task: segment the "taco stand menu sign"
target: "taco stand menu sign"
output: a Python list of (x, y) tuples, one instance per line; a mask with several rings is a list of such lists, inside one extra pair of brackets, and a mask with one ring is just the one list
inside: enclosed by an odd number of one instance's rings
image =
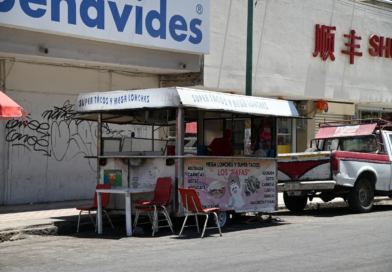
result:
[(193, 158), (185, 160), (185, 188), (195, 188), (200, 198), (204, 208), (218, 207), (222, 211), (234, 210), (238, 212), (247, 212), (256, 211), (263, 212), (274, 211), (277, 199), (275, 170), (276, 172), (276, 161), (272, 160), (209, 160)]

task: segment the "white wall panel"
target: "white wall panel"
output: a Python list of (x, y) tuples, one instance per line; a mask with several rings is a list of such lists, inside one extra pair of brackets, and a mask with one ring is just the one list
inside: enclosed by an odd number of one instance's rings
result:
[[(8, 179), (0, 181), (0, 188), (8, 188), (1, 192), (3, 200), (0, 204), (15, 204), (82, 199), (92, 199), (96, 181), (96, 160), (83, 158), (87, 155), (96, 155), (96, 122), (83, 122), (71, 121), (73, 105), (79, 92), (108, 91), (116, 89), (125, 89), (158, 87), (158, 76), (132, 76), (96, 70), (22, 63), (7, 62), (7, 94), (29, 112), (28, 119), (29, 125), (25, 128), (16, 121), (9, 123), (4, 122), (0, 124), (5, 134), (4, 138), (0, 139), (0, 145), (7, 141), (10, 152), (10, 160), (5, 164), (9, 166)], [(151, 130), (142, 126), (110, 126), (110, 131), (104, 129), (103, 137), (110, 137), (129, 136), (133, 130), (137, 137), (151, 137)], [(9, 127), (4, 130), (5, 125)], [(2, 157), (0, 163), (4, 162)]]
[[(314, 99), (323, 98), (335, 100), (356, 102), (363, 101), (382, 101), (388, 103), (392, 103), (392, 78), (388, 75), (392, 74), (392, 59), (373, 57), (368, 54), (369, 40), (372, 34), (392, 38), (392, 10), (356, 2), (345, 0), (259, 0), (254, 10), (253, 78), (253, 96), (278, 96)], [(228, 91), (234, 91), (240, 94), (245, 92), (246, 35), (247, 5), (239, 0), (215, 0), (211, 2), (211, 41), (211, 54), (205, 56), (204, 80), (206, 88), (218, 88)], [(316, 24), (336, 26), (335, 37), (335, 61), (324, 61), (319, 57), (313, 57)], [(349, 40), (342, 35), (349, 33), (352, 28), (363, 38), (360, 42), (363, 57), (356, 57), (354, 66), (349, 64), (349, 57), (340, 52), (347, 49), (344, 44)], [(232, 5), (229, 18), (230, 1)], [(227, 34), (225, 28), (229, 22)], [(224, 55), (221, 67), (221, 56)]]

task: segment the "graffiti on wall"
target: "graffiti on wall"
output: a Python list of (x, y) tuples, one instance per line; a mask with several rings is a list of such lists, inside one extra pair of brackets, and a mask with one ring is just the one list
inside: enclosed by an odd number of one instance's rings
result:
[[(89, 121), (73, 120), (77, 113), (73, 110), (74, 106), (68, 99), (61, 107), (55, 107), (43, 111), (39, 118), (29, 114), (26, 119), (28, 124), (25, 128), (22, 120), (11, 120), (6, 123), (6, 140), (13, 147), (22, 147), (28, 152), (35, 152), (43, 156), (49, 157), (58, 161), (71, 160), (77, 156), (92, 156), (96, 155), (97, 145), (97, 123)], [(119, 126), (112, 126), (106, 123), (103, 123), (102, 133), (104, 137), (114, 137), (118, 138), (125, 137), (130, 137), (133, 131), (137, 137), (148, 138), (151, 134), (151, 129), (146, 126), (137, 126), (139, 125), (128, 126), (128, 130), (116, 128)], [(89, 165), (92, 170), (96, 171), (96, 160), (89, 159)]]

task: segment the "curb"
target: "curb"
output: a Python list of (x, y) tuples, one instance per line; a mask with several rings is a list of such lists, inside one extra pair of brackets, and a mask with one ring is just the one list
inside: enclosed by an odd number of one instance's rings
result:
[(32, 226), (28, 228), (15, 230), (5, 231), (0, 232), (0, 243), (8, 241), (12, 241), (21, 240), (26, 238), (26, 235), (34, 235), (49, 236), (53, 236), (58, 235), (58, 229), (56, 226), (52, 225), (43, 225), (41, 226)]
[[(11, 229), (0, 231), (0, 243), (8, 241), (13, 241), (25, 239), (27, 238), (27, 235), (46, 236), (67, 235), (72, 234), (76, 234), (77, 224), (77, 220), (72, 220), (68, 221), (56, 221), (52, 223), (48, 224), (36, 225), (27, 226), (24, 228), (15, 229)], [(87, 220), (80, 223), (79, 231), (81, 232), (93, 230), (94, 228), (93, 224)], [(118, 222), (122, 222), (126, 220), (121, 218), (123, 217), (116, 215), (110, 217), (114, 225)], [(110, 223), (105, 220), (102, 224), (107, 225)]]

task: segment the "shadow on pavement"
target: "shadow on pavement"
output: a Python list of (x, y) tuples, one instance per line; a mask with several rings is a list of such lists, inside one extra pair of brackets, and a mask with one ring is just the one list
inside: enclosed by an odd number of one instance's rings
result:
[[(305, 210), (301, 212), (291, 212), (288, 210), (282, 210), (274, 213), (274, 215), (279, 216), (299, 216), (299, 217), (303, 216), (324, 217), (331, 217), (344, 216), (354, 214), (349, 208), (348, 204), (344, 202), (336, 202), (334, 203), (313, 203), (307, 206)], [(375, 200), (373, 208), (371, 213), (377, 213), (391, 211), (392, 209), (392, 200), (381, 199), (383, 200)]]
[[(80, 226), (80, 232), (76, 234), (76, 224), (65, 226), (64, 225), (59, 227), (59, 234), (63, 236), (67, 236), (84, 239), (106, 239), (117, 240), (127, 238), (125, 226), (125, 216), (119, 216), (118, 218), (112, 219), (115, 229), (113, 230), (108, 222), (104, 222), (103, 230), (103, 234), (99, 235), (94, 231), (94, 227), (90, 220), (90, 224), (87, 222)], [(184, 218), (172, 218), (174, 234), (171, 231), (169, 227), (159, 229), (152, 238), (151, 224), (138, 225), (138, 228), (142, 229), (143, 235), (134, 234), (132, 238), (137, 239), (156, 239), (160, 237), (169, 237), (173, 239), (193, 239), (201, 237), (201, 233), (199, 234), (196, 227), (185, 228), (180, 238), (178, 235), (181, 229)], [(271, 227), (277, 227), (288, 224), (287, 222), (276, 220), (260, 222), (262, 220), (256, 218), (256, 221), (248, 223), (243, 223), (252, 217), (248, 216), (240, 216), (233, 219), (232, 220), (230, 225), (222, 228), (222, 234), (223, 236), (228, 233)], [(220, 237), (218, 229), (207, 229), (204, 237)], [(187, 224), (191, 225), (195, 225), (195, 218), (189, 218)], [(199, 222), (201, 231), (204, 223), (204, 219), (199, 218)], [(265, 215), (264, 218), (268, 218)]]
[[(279, 219), (275, 216), (272, 216), (272, 220), (268, 219), (267, 215), (262, 217), (265, 219), (260, 219), (260, 217), (254, 216), (238, 216), (231, 219), (230, 225), (221, 228), (223, 237), (225, 234), (244, 231), (251, 230), (261, 229), (273, 227), (278, 227), (286, 225), (291, 223), (289, 223)], [(197, 238), (200, 239), (203, 226), (199, 219), (200, 227), (200, 233), (197, 232), (197, 228), (195, 227), (184, 228), (181, 238), (178, 235), (182, 225), (182, 223), (175, 237), (170, 237), (173, 239), (193, 239)], [(218, 229), (206, 229), (205, 233), (204, 238), (213, 237), (220, 237)], [(188, 219), (190, 225), (195, 225), (194, 219), (192, 220)], [(207, 225), (207, 228), (213, 226), (211, 225)], [(249, 220), (254, 219), (253, 222)], [(203, 219), (203, 223), (205, 222)]]

